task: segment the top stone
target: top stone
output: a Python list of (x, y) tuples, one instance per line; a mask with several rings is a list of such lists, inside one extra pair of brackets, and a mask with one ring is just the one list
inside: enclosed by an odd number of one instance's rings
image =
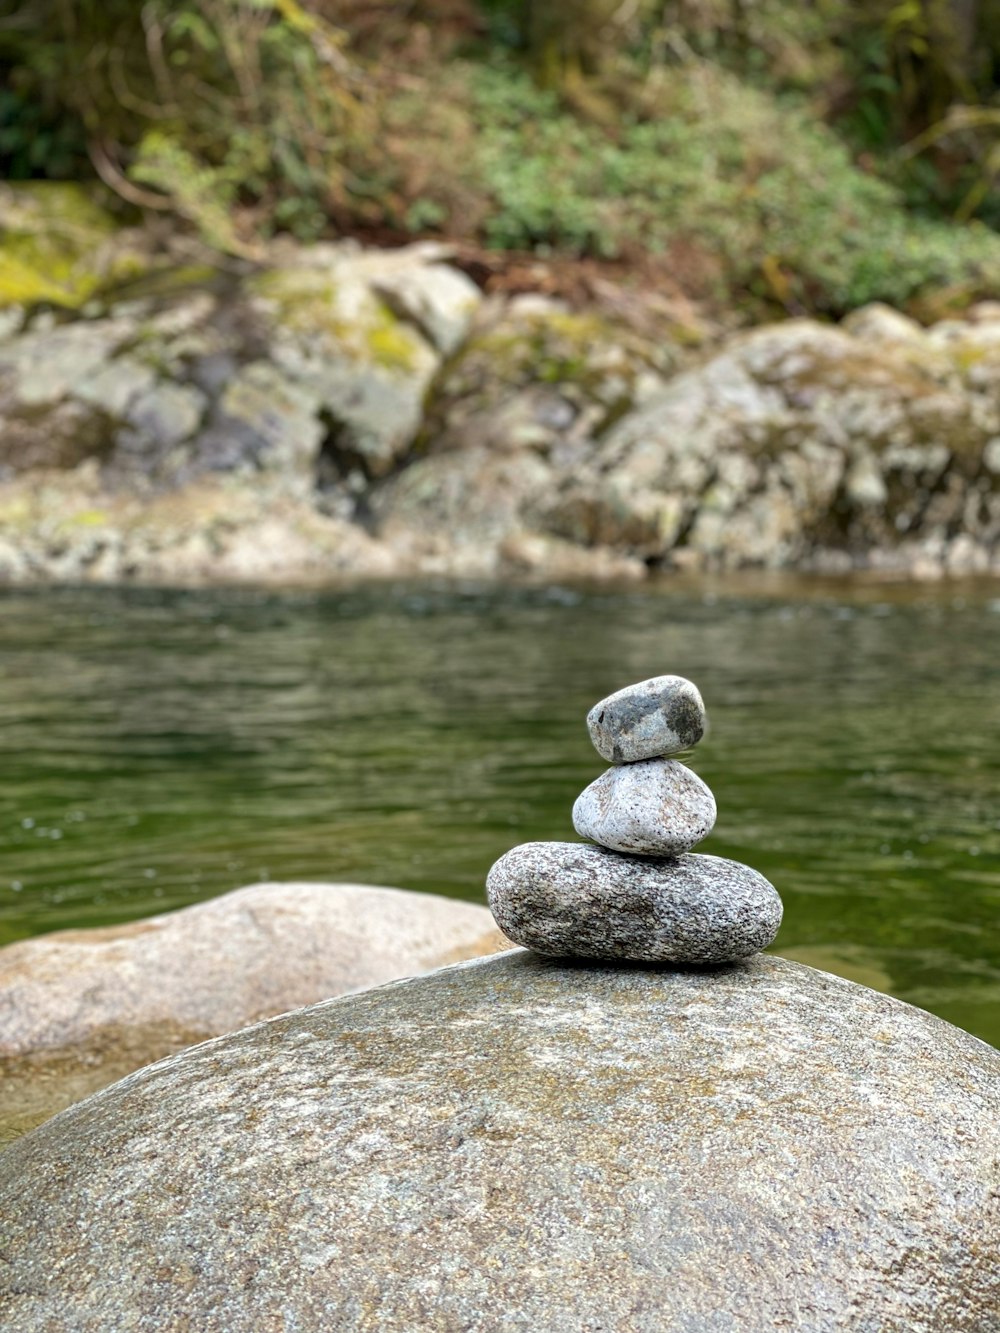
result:
[(707, 722), (704, 704), (697, 688), (692, 682), (679, 676), (665, 675), (642, 681), (619, 690), (595, 705), (587, 715), (587, 725), (593, 745), (604, 759), (615, 764), (630, 763), (677, 753), (695, 746), (705, 734)]

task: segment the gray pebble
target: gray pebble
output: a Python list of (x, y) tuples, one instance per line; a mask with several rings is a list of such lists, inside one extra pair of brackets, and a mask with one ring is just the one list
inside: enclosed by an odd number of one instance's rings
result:
[(713, 964), (735, 961), (766, 947), (775, 939), (782, 915), (781, 900), (772, 885), (759, 873), (740, 863), (712, 856), (686, 854), (674, 860), (644, 860), (587, 844), (538, 842), (518, 845), (494, 864), (486, 881), (489, 904), (500, 929), (513, 941), (545, 955), (643, 962)]
[(613, 850), (656, 857), (673, 856), (689, 851), (705, 838), (714, 826), (717, 813), (715, 799), (709, 787), (691, 770), (676, 760), (653, 759), (610, 768), (583, 791), (573, 805), (573, 824), (579, 834)]
[(625, 687), (596, 704), (587, 715), (588, 730), (595, 749), (609, 762), (620, 764), (678, 753), (697, 744), (706, 733), (707, 721), (704, 704), (696, 685), (682, 677), (667, 675), (653, 678)]

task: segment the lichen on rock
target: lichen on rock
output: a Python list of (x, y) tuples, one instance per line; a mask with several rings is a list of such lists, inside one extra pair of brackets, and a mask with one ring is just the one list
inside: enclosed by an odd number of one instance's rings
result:
[(484, 307), (466, 342), (434, 384), (421, 437), (425, 450), (436, 452), (482, 445), (506, 453), (528, 448), (544, 454), (556, 452), (563, 467), (616, 419), (655, 389), (679, 364), (682, 352), (670, 341), (645, 338), (629, 325), (596, 312), (575, 312), (559, 301), (523, 295), (508, 302), (494, 301)]
[(42, 303), (76, 310), (103, 289), (141, 274), (151, 265), (150, 247), (140, 232), (123, 230), (93, 192), (75, 184), (42, 181), (0, 185), (0, 309), (11, 306), (31, 307)]

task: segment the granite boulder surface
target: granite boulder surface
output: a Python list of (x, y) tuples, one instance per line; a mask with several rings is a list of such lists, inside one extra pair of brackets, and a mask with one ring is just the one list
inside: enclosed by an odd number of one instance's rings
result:
[(194, 1043), (296, 1007), (509, 947), (483, 907), (438, 896), (366, 885), (309, 883), (266, 883), (243, 888), (188, 908), (116, 927), (61, 931), (0, 948), (0, 1141), (145, 1064)]
[(72, 1328), (75, 1333), (139, 1333), (167, 1328), (213, 1333), (439, 1330), (676, 1333), (797, 1328), (816, 1333), (996, 1333), (1000, 1289), (1000, 1053), (909, 1005), (800, 965), (765, 955), (716, 972), (561, 966), (518, 951), (308, 1008), (202, 1045), (143, 1070), (50, 1121), (0, 1154), (0, 1326), (25, 1333)]

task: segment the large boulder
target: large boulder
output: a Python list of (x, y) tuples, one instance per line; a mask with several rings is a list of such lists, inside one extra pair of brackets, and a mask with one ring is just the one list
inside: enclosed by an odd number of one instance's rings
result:
[(909, 1005), (800, 965), (765, 955), (727, 969), (684, 972), (558, 965), (519, 951), (303, 1010), (193, 1049), (138, 1073), (42, 1126), (0, 1155), (0, 1323), (19, 1332), (196, 1329), (201, 1333), (300, 1330), (623, 1330), (651, 1333), (784, 1328), (861, 1333), (996, 1333), (1000, 1285), (1000, 1053)]
[(860, 311), (840, 328), (798, 318), (733, 336), (697, 360), (666, 345), (661, 349), (615, 322), (523, 298), (482, 314), (465, 345), (436, 380), (412, 464), (373, 490), (371, 508), (380, 535), (419, 568), (435, 557), (452, 569), (486, 574), (566, 563), (566, 552), (602, 553), (640, 569), (806, 566), (835, 572), (859, 566), (922, 574), (983, 572), (1000, 566), (1000, 319), (992, 307), (967, 320), (947, 320), (928, 329), (883, 306)]
[(704, 364), (677, 375), (660, 392), (613, 424), (584, 463), (541, 497), (536, 520), (545, 529), (579, 543), (612, 545), (657, 565), (706, 567), (880, 564), (910, 570), (923, 563), (956, 570), (986, 569), (1000, 548), (1000, 482), (991, 469), (991, 443), (1000, 432), (1000, 414), (990, 367), (1000, 363), (1000, 325), (960, 325), (950, 342), (939, 328), (927, 335), (887, 338), (884, 315), (853, 323), (858, 334), (806, 320), (792, 320), (737, 336)]
[[(346, 244), (276, 250), (273, 264), (240, 280), (211, 270), (176, 269), (88, 308), (88, 318), (73, 319), (43, 311), (0, 339), (0, 418), (15, 440), (0, 452), (0, 477), (38, 468), (72, 468), (83, 456), (99, 459), (107, 482), (145, 492), (178, 486), (193, 478), (222, 473), (265, 481), (300, 497), (313, 497), (318, 483), (344, 505), (350, 501), (350, 488), (390, 470), (407, 451), (421, 426), (423, 398), (442, 358), (437, 343), (462, 338), (479, 294), (468, 280), (416, 246), (383, 256)], [(81, 439), (72, 449), (74, 426)]]
[(396, 252), (382, 266), (350, 245), (324, 245), (297, 250), (244, 284), (251, 318), (258, 324), (272, 373), (292, 384), (325, 428), (325, 439), (315, 441), (320, 483), (331, 490), (389, 472), (406, 453), (420, 429), (424, 397), (441, 360), (424, 329), (401, 303), (398, 316), (379, 286), (394, 277), (402, 282), (408, 270), (421, 265), (420, 250)]
[(537, 565), (557, 577), (623, 572), (620, 560), (604, 571), (583, 544), (562, 542), (558, 533), (539, 530), (533, 511), (592, 455), (596, 440), (614, 421), (659, 390), (679, 362), (679, 351), (669, 339), (641, 337), (628, 323), (597, 312), (575, 313), (559, 301), (522, 295), (509, 301), (493, 299), (483, 307), (462, 348), (445, 364), (429, 395), (418, 445), (408, 466), (372, 490), (371, 505), (379, 535), (418, 569), (487, 577)]
[(349, 241), (305, 246), (275, 240), (262, 266), (221, 270), (181, 263), (92, 208), (81, 231), (81, 199), (43, 183), (0, 192), (0, 580), (199, 582), (423, 576), (635, 580), (653, 571), (779, 567), (838, 573), (860, 568), (919, 576), (1000, 572), (1000, 302), (985, 302), (927, 327), (881, 304), (854, 311), (839, 327), (802, 317), (735, 333), (691, 322), (660, 294), (583, 281), (580, 308), (538, 293), (559, 288), (543, 265), (504, 279), (511, 293), (525, 280), (539, 291), (483, 296), (446, 248), (427, 242), (381, 251)]
[(205, 477), (178, 490), (146, 497), (104, 488), (91, 460), (70, 472), (47, 471), (0, 483), (0, 581), (119, 582), (137, 578), (161, 585), (243, 582), (287, 584), (401, 574), (397, 555), (346, 517), (320, 512), (308, 503), (259, 483)]
[(302, 1005), (510, 947), (485, 907), (428, 894), (353, 884), (268, 883), (245, 888), (182, 910), (111, 928), (62, 931), (0, 948), (0, 1141), (143, 1065), (186, 1046)]

